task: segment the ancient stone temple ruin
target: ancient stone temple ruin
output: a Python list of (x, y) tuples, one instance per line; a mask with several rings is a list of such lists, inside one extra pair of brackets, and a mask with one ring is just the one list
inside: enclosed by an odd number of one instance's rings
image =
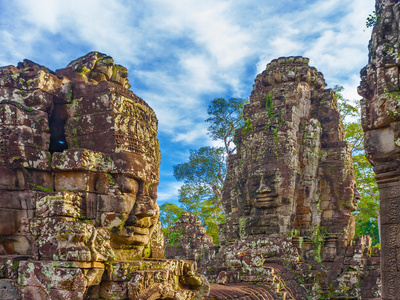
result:
[(165, 238), (165, 257), (169, 258), (191, 260), (196, 262), (196, 265), (199, 270), (208, 264), (215, 255), (216, 248), (213, 243), (212, 237), (206, 233), (206, 228), (200, 225), (201, 221), (196, 215), (188, 213), (183, 213), (181, 217), (176, 221), (176, 225), (169, 229), (170, 233)]
[(344, 134), (333, 91), (323, 89), (326, 85), (322, 74), (312, 67), (308, 67), (308, 59), (300, 57), (289, 57), (272, 61), (264, 72), (257, 76), (249, 104), (245, 108), (246, 127), (238, 131), (238, 154), (229, 157), (229, 169), (223, 194), (223, 204), (230, 215), (222, 230), (224, 242), (261, 234), (279, 237), (296, 230), (298, 237), (310, 238), (315, 234), (316, 228), (324, 228), (324, 234), (334, 249), (332, 253), (320, 253), (324, 256), (334, 258), (338, 249), (348, 246), (354, 234), (354, 216), (350, 213), (355, 209), (358, 197), (349, 146), (344, 140)]
[(361, 72), (361, 84), (359, 88), (359, 94), (364, 98), (361, 103), (362, 113), (362, 124), (365, 135), (365, 150), (375, 172), (380, 194), (382, 261), (382, 299), (400, 299), (400, 258), (399, 254), (400, 248), (400, 163), (400, 92), (399, 77), (400, 55), (400, 33), (399, 29), (400, 9), (400, 1), (388, 0), (376, 1), (376, 11), (380, 18), (373, 30), (369, 46), (369, 59), (368, 64)]
[[(356, 186), (349, 146), (344, 140), (344, 132), (337, 106), (335, 95), (330, 89), (325, 89), (326, 84), (322, 74), (308, 65), (309, 59), (301, 57), (287, 57), (273, 60), (262, 73), (257, 76), (249, 103), (244, 109), (245, 126), (237, 131), (237, 153), (228, 158), (228, 171), (223, 191), (222, 201), (227, 213), (227, 220), (220, 228), (221, 249), (209, 266), (208, 273), (210, 280), (216, 283), (234, 285), (246, 295), (246, 291), (252, 290), (253, 294), (263, 293), (273, 299), (284, 297), (291, 299), (329, 299), (333, 298), (370, 299), (379, 297), (379, 248), (372, 251), (370, 237), (361, 237), (353, 241), (355, 223), (353, 214), (359, 197)], [(229, 290), (220, 285), (213, 285), (209, 299), (229, 299)], [(248, 285), (261, 285), (267, 290), (261, 291)]]
[(208, 292), (208, 284), (204, 277), (195, 272), (193, 261), (163, 259), (163, 237), (158, 217), (159, 209), (156, 202), (159, 177), (160, 154), (157, 136), (157, 119), (152, 109), (140, 98), (130, 92), (126, 67), (115, 64), (112, 58), (97, 52), (93, 52), (70, 63), (66, 68), (53, 72), (44, 67), (27, 60), (15, 66), (0, 67), (0, 236), (0, 299), (204, 299)]

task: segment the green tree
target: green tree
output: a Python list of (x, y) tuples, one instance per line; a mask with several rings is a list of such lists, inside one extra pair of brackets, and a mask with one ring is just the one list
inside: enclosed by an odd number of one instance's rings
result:
[[(206, 227), (207, 233), (211, 235), (215, 244), (219, 245), (218, 224), (224, 222), (223, 207), (221, 203), (221, 195), (226, 173), (226, 157), (235, 151), (233, 140), (235, 130), (244, 124), (242, 113), (243, 107), (249, 101), (245, 99), (233, 98), (227, 100), (221, 98), (217, 98), (212, 101), (208, 107), (208, 113), (210, 117), (205, 121), (209, 123), (208, 132), (213, 139), (223, 142), (224, 147), (203, 147), (197, 150), (190, 150), (189, 161), (173, 166), (175, 179), (184, 182), (179, 191), (179, 201), (183, 209), (188, 212), (195, 214), (202, 220), (202, 224)], [(164, 226), (169, 226), (167, 222), (163, 222)], [(167, 205), (160, 210), (166, 209)], [(173, 218), (172, 214), (167, 217)]]
[(342, 93), (344, 89), (342, 86), (336, 85), (335, 85), (333, 89), (336, 95), (336, 98), (339, 112), (341, 116), (343, 121), (343, 125), (346, 127), (347, 124), (349, 124), (346, 119), (350, 117), (359, 117), (359, 112), (358, 105), (352, 105), (349, 100), (344, 98), (342, 94)]
[(378, 223), (379, 213), (379, 192), (375, 178), (375, 174), (364, 153), (361, 153), (353, 156), (355, 174), (357, 181), (357, 185), (361, 198), (358, 204), (358, 209), (354, 213), (356, 220), (356, 237), (362, 235), (368, 235), (372, 237), (374, 246), (379, 243), (379, 227)]
[(361, 126), (360, 119), (359, 109), (358, 105), (352, 105), (348, 99), (344, 99), (342, 95), (343, 87), (339, 86), (335, 86), (333, 90), (335, 91), (337, 98), (339, 111), (342, 117), (345, 131), (345, 140), (349, 142), (352, 154), (354, 170), (357, 183), (357, 188), (361, 197), (358, 203), (358, 208), (354, 213), (356, 220), (356, 236), (365, 235), (371, 236), (374, 245), (379, 243), (379, 230), (378, 226), (379, 206), (379, 193), (373, 170), (366, 157), (363, 144), (364, 142), (364, 134)]
[(190, 151), (189, 160), (190, 161), (173, 166), (174, 176), (177, 180), (184, 182), (184, 188), (180, 190), (180, 199), (192, 198), (193, 202), (201, 203), (202, 200), (206, 199), (213, 200), (213, 204), (221, 210), (223, 211), (223, 208), (221, 204), (221, 194), (224, 181), (226, 174), (226, 165), (223, 148), (209, 147), (203, 147), (194, 151)]
[(215, 98), (208, 107), (208, 114), (211, 116), (205, 121), (211, 124), (208, 128), (210, 136), (215, 140), (219, 140), (224, 142), (225, 151), (228, 155), (234, 152), (236, 148), (233, 143), (234, 135), (236, 129), (241, 127), (244, 125), (244, 121), (242, 113), (244, 106), (248, 103), (248, 99), (234, 98), (227, 100), (223, 98)]
[(215, 244), (219, 244), (218, 228), (218, 224), (224, 221), (223, 209), (221, 202), (221, 197), (222, 189), (226, 173), (226, 164), (224, 156), (224, 148), (207, 147), (203, 147), (195, 151), (190, 151), (189, 161), (173, 166), (175, 179), (185, 182), (179, 190), (179, 201), (184, 209), (188, 212), (195, 214), (202, 220), (202, 224), (206, 227), (207, 233), (211, 235)]
[(168, 202), (160, 206), (160, 219), (163, 225), (163, 231), (165, 236), (169, 234), (169, 228), (175, 225), (176, 220), (180, 218), (185, 211), (186, 210), (172, 203)]

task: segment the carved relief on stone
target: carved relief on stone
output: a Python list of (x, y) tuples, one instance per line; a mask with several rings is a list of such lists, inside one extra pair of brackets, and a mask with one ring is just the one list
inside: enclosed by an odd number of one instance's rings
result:
[[(72, 62), (65, 68), (55, 72), (27, 60), (15, 67), (11, 66), (0, 68), (0, 236), (0, 255), (16, 260), (17, 277), (1, 277), (19, 282), (14, 291), (24, 299), (97, 298), (110, 298), (109, 287), (114, 287), (119, 291), (121, 298), (144, 299), (157, 297), (161, 299), (204, 298), (208, 290), (206, 280), (195, 272), (192, 264), (184, 262), (163, 260), (163, 241), (159, 218), (159, 208), (156, 201), (159, 176), (160, 155), (157, 137), (157, 119), (154, 112), (144, 101), (129, 91), (127, 68), (115, 64), (111, 57), (97, 52), (93, 52)], [(119, 267), (121, 261), (132, 261), (134, 266), (126, 278), (111, 278), (107, 277), (114, 267)], [(128, 276), (140, 277), (146, 284), (140, 287)], [(143, 259), (151, 259), (145, 265)]]
[(199, 271), (214, 258), (217, 248), (213, 243), (212, 237), (206, 233), (206, 228), (200, 225), (201, 221), (196, 215), (188, 213), (183, 213), (181, 217), (177, 220), (175, 225), (169, 229), (170, 233), (165, 238), (165, 254), (166, 258), (191, 260), (195, 262)]
[[(310, 236), (315, 228), (319, 226), (326, 228), (328, 234), (339, 236), (338, 243), (342, 246), (348, 245), (354, 230), (354, 221), (351, 213), (355, 208), (358, 199), (349, 146), (343, 141), (344, 133), (333, 92), (324, 89), (326, 85), (322, 74), (312, 67), (308, 66), (308, 59), (300, 57), (289, 57), (275, 60), (268, 64), (266, 70), (257, 76), (249, 103), (244, 110), (246, 126), (238, 130), (238, 153), (228, 158), (228, 172), (222, 200), (229, 214), (222, 233), (226, 241), (240, 237), (262, 234), (277, 236), (296, 230), (304, 237)], [(342, 230), (348, 230), (347, 235)]]
[[(219, 284), (258, 284), (276, 293), (272, 298), (277, 299), (282, 295), (299, 299), (315, 299), (341, 297), (379, 297), (379, 256), (368, 257), (372, 239), (363, 236), (354, 241), (355, 219), (352, 213), (356, 208), (359, 197), (354, 174), (350, 148), (344, 140), (344, 131), (333, 91), (325, 88), (324, 76), (308, 64), (309, 59), (301, 57), (287, 57), (273, 60), (261, 74), (257, 75), (249, 103), (244, 109), (245, 126), (238, 130), (236, 142), (237, 152), (228, 158), (226, 179), (223, 190), (222, 202), (227, 213), (226, 223), (220, 225), (221, 248), (206, 269), (210, 281)], [(211, 295), (218, 294), (219, 286), (211, 285)]]
[(399, 46), (400, 38), (399, 25), (400, 11), (400, 3), (394, 0), (376, 1), (376, 11), (380, 17), (373, 29), (371, 39), (369, 43), (369, 56), (368, 65), (361, 70), (361, 82), (357, 92), (363, 97), (361, 102), (362, 124), (365, 135), (365, 149), (367, 157), (373, 166), (380, 193), (380, 210), (382, 257), (382, 299), (399, 299), (398, 280), (400, 273), (394, 266), (399, 265), (398, 251), (400, 249), (395, 237), (398, 233), (399, 220), (400, 182), (399, 170), (400, 152), (400, 96), (399, 73), (400, 61), (399, 56), (400, 50)]

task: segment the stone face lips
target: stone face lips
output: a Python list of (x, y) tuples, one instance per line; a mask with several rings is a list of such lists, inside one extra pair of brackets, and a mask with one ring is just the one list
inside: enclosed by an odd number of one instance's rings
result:
[[(0, 267), (6, 270), (11, 262), (14, 272), (4, 272), (0, 277), (7, 293), (23, 299), (146, 299), (155, 297), (173, 299), (202, 299), (207, 295), (208, 285), (205, 279), (194, 271), (193, 263), (163, 260), (163, 239), (158, 217), (159, 209), (156, 202), (159, 177), (160, 154), (157, 136), (157, 120), (154, 112), (144, 101), (131, 92), (126, 68), (115, 64), (111, 57), (97, 52), (93, 52), (70, 63), (66, 68), (54, 72), (27, 59), (16, 67), (11, 66), (0, 68), (0, 236)], [(123, 277), (109, 276), (126, 267)]]
[(376, 1), (376, 10), (379, 14), (380, 18), (373, 30), (369, 46), (369, 58), (368, 65), (361, 70), (361, 82), (358, 92), (363, 98), (361, 103), (362, 113), (362, 124), (365, 135), (365, 148), (367, 156), (374, 168), (379, 189), (380, 197), (381, 233), (382, 255), (382, 299), (400, 299), (400, 294), (398, 281), (400, 277), (398, 266), (399, 258), (397, 254), (399, 250), (398, 238), (400, 191), (399, 171), (400, 151), (400, 103), (399, 68), (400, 64), (399, 51), (399, 32), (400, 2), (391, 0)]

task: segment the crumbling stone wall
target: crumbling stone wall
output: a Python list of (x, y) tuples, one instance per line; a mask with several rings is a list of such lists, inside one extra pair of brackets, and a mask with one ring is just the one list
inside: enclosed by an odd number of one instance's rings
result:
[(181, 217), (176, 221), (176, 225), (169, 229), (169, 233), (165, 238), (165, 257), (172, 259), (182, 259), (194, 261), (199, 271), (215, 256), (216, 247), (213, 243), (212, 237), (206, 233), (206, 228), (200, 225), (201, 223), (200, 219), (195, 215), (190, 213), (183, 213)]
[(373, 30), (369, 46), (369, 56), (368, 65), (361, 72), (361, 82), (358, 92), (363, 98), (361, 103), (362, 113), (362, 126), (365, 133), (365, 150), (368, 158), (373, 166), (380, 193), (381, 236), (382, 254), (382, 299), (400, 299), (399, 272), (399, 228), (400, 179), (399, 175), (400, 167), (400, 100), (399, 72), (400, 60), (399, 56), (400, 50), (400, 34), (399, 30), (400, 6), (399, 1), (388, 0), (376, 2), (376, 10), (379, 14), (380, 18)]
[[(344, 140), (344, 132), (337, 106), (335, 94), (329, 89), (325, 89), (326, 85), (322, 74), (308, 65), (309, 59), (301, 57), (287, 57), (273, 60), (262, 73), (257, 76), (250, 98), (250, 102), (244, 109), (245, 126), (237, 131), (236, 141), (237, 153), (228, 158), (228, 171), (223, 191), (222, 202), (227, 213), (226, 223), (221, 225), (220, 232), (221, 249), (209, 266), (208, 272), (211, 281), (222, 284), (231, 283), (254, 283), (269, 287), (277, 293), (274, 298), (291, 295), (295, 299), (330, 297), (360, 297), (364, 288), (364, 299), (379, 297), (378, 283), (380, 277), (375, 273), (368, 277), (369, 271), (378, 269), (369, 258), (371, 240), (365, 237), (353, 242), (355, 222), (353, 215), (359, 196), (357, 191), (349, 145)], [(370, 270), (365, 269), (367, 264), (375, 266)]]
[(160, 154), (157, 136), (157, 119), (152, 109), (140, 98), (130, 92), (126, 67), (115, 64), (111, 57), (94, 51), (72, 62), (65, 68), (55, 72), (27, 60), (15, 66), (0, 67), (0, 237), (1, 299), (203, 299), (208, 292), (207, 281), (194, 271), (194, 263), (189, 261), (164, 260), (163, 237), (159, 221), (159, 209), (156, 202), (159, 177)]

